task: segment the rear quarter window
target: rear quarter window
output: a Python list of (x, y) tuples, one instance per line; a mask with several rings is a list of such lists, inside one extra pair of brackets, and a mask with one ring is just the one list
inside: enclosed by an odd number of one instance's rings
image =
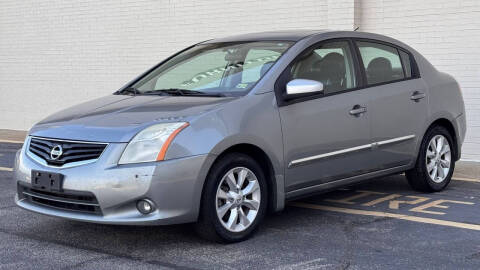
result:
[(403, 65), (406, 79), (407, 78), (411, 78), (413, 77), (412, 72), (412, 65), (410, 55), (404, 51), (400, 50), (399, 50)]

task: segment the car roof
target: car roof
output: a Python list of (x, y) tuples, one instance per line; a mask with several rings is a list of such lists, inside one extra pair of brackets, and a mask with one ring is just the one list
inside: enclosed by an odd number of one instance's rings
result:
[(322, 29), (324, 30), (293, 30), (275, 31), (252, 33), (243, 34), (220, 38), (213, 39), (201, 42), (201, 44), (225, 42), (234, 42), (257, 41), (289, 41), (296, 42), (308, 37), (323, 36), (331, 38), (339, 38), (343, 37), (356, 38), (362, 38), (376, 40), (393, 44), (412, 52), (416, 51), (404, 43), (390, 37), (378, 34), (360, 31), (343, 31)]
[(273, 31), (243, 34), (213, 39), (203, 42), (206, 43), (230, 42), (253, 41), (298, 41), (308, 36), (324, 33), (330, 32), (334, 32), (336, 31), (324, 30), (285, 30), (283, 31)]

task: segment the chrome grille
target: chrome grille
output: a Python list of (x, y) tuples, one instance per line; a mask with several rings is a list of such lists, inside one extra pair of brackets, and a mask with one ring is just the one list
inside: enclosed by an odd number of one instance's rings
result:
[[(66, 164), (77, 162), (93, 160), (98, 159), (106, 147), (107, 143), (95, 143), (89, 142), (71, 141), (51, 139), (44, 138), (32, 137), (29, 144), (29, 152), (42, 159), (48, 165), (61, 167)], [(57, 150), (56, 154), (52, 156), (52, 150)], [(61, 149), (61, 154), (59, 155), (58, 149)]]

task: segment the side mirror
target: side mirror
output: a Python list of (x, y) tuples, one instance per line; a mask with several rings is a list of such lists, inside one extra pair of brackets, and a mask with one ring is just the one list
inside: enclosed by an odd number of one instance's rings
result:
[(287, 83), (286, 88), (286, 94), (289, 95), (302, 94), (318, 92), (319, 93), (323, 92), (323, 83), (322, 83), (318, 81), (305, 79), (295, 79)]

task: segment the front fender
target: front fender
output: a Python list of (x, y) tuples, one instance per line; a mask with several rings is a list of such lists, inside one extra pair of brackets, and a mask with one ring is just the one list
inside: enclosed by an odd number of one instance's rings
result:
[(181, 131), (177, 136), (168, 150), (166, 155), (166, 159), (171, 159), (197, 155), (209, 154), (214, 156), (218, 156), (226, 150), (233, 146), (241, 144), (249, 144), (258, 147), (267, 155), (271, 162), (277, 184), (277, 192), (284, 193), (284, 172), (283, 139), (279, 115), (274, 93), (269, 92), (262, 94), (256, 94), (248, 95), (218, 107), (197, 117), (190, 122), (190, 126)]

